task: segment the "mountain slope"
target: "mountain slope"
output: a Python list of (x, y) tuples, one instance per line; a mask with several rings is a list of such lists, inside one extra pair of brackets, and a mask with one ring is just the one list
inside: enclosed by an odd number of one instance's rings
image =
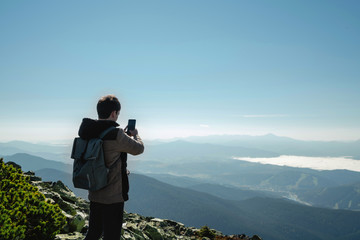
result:
[[(130, 179), (131, 183), (130, 201), (126, 205), (128, 211), (140, 213), (144, 215), (157, 216), (164, 218), (168, 218), (183, 222), (188, 225), (198, 226), (206, 224), (227, 234), (239, 232), (245, 232), (248, 234), (255, 234), (259, 233), (265, 239), (272, 240), (282, 240), (322, 239), (326, 240), (339, 239), (355, 239), (360, 237), (360, 221), (360, 212), (333, 210), (303, 206), (283, 199), (259, 198), (254, 198), (241, 201), (231, 201), (218, 198), (209, 194), (172, 186), (144, 176), (132, 174)], [(349, 237), (353, 235), (354, 238)]]
[[(238, 203), (238, 208), (245, 212), (251, 213), (254, 219), (259, 219), (256, 221), (258, 233), (267, 233), (269, 232), (276, 233), (277, 239), (351, 239), (360, 239), (360, 222), (357, 220), (360, 216), (360, 212), (343, 210), (331, 210), (323, 208), (308, 207), (298, 204), (280, 199), (258, 198), (250, 199)], [(294, 235), (290, 236), (292, 232)]]
[(335, 187), (323, 188), (311, 190), (301, 194), (301, 199), (310, 203), (316, 206), (321, 206), (331, 208), (339, 209), (360, 210), (360, 182), (351, 184), (345, 185)]
[(210, 184), (202, 183), (204, 184), (200, 184), (189, 186), (188, 188), (196, 191), (206, 193), (210, 193), (210, 194), (223, 199), (232, 200), (243, 200), (252, 198), (257, 197), (275, 197), (273, 198), (279, 197), (279, 194), (275, 194), (274, 192), (257, 191), (253, 190), (242, 189), (231, 187), (221, 186), (223, 185)]
[(22, 170), (25, 171), (30, 171), (28, 170), (34, 171), (45, 168), (51, 168), (70, 173), (72, 173), (72, 164), (66, 164), (62, 162), (49, 160), (39, 157), (24, 153), (19, 153), (9, 156), (7, 156), (4, 158), (7, 162), (10, 161), (14, 162), (22, 166)]
[[(130, 174), (130, 200), (126, 204), (125, 208), (130, 212), (136, 212), (148, 216), (154, 216), (162, 218), (173, 219), (184, 223), (190, 226), (201, 227), (199, 226), (207, 225), (213, 228), (216, 226), (222, 227), (219, 230), (225, 233), (235, 233), (240, 231), (244, 231), (240, 226), (246, 225), (246, 220), (238, 216), (242, 211), (234, 212), (234, 205), (229, 201), (215, 197), (209, 194), (199, 192), (166, 184), (145, 176), (134, 174)], [(249, 226), (246, 232), (250, 232), (255, 234), (256, 230)]]

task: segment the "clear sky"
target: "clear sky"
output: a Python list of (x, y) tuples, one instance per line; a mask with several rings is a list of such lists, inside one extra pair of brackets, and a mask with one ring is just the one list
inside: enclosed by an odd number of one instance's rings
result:
[(228, 134), (244, 134), (257, 135), (270, 133), (301, 139), (332, 140), (349, 140), (360, 139), (360, 1), (307, 0), (303, 1), (197, 0), (87, 1), (0, 1), (0, 141), (18, 140), (39, 141), (70, 139), (77, 134), (77, 129), (83, 117), (97, 118), (95, 106), (99, 97), (109, 93), (117, 95), (123, 105), (119, 122), (123, 128), (129, 118), (136, 118), (140, 135), (148, 139), (168, 138), (195, 135)]

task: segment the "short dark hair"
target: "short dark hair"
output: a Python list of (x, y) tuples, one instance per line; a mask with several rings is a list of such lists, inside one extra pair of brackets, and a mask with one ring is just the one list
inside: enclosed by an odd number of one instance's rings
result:
[(121, 105), (118, 99), (118, 98), (113, 95), (107, 95), (100, 98), (97, 104), (97, 111), (99, 119), (105, 119), (109, 118), (112, 112), (115, 111), (120, 111), (121, 107)]

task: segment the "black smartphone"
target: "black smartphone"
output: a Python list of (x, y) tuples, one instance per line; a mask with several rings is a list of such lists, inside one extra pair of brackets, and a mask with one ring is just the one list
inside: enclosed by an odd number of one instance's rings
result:
[(128, 130), (135, 130), (136, 120), (134, 119), (129, 119), (128, 122)]

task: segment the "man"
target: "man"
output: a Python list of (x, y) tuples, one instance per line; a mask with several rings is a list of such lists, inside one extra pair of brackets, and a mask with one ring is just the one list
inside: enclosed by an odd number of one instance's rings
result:
[[(129, 187), (127, 173), (127, 153), (134, 155), (142, 154), (144, 150), (144, 146), (142, 141), (138, 134), (137, 129), (131, 130), (126, 133), (127, 126), (124, 130), (120, 128), (115, 128), (105, 135), (103, 144), (105, 163), (107, 167), (111, 167), (108, 176), (108, 185), (104, 188), (97, 191), (89, 191), (90, 208), (89, 227), (85, 240), (97, 240), (103, 235), (103, 240), (119, 240), (121, 235), (123, 216), (124, 202), (128, 200), (128, 193)], [(114, 95), (108, 95), (101, 98), (97, 103), (98, 120), (84, 118), (79, 129), (79, 136), (84, 139), (89, 139), (98, 137), (105, 130), (112, 126), (117, 127), (120, 125), (116, 123), (120, 112), (121, 106), (119, 101)]]

